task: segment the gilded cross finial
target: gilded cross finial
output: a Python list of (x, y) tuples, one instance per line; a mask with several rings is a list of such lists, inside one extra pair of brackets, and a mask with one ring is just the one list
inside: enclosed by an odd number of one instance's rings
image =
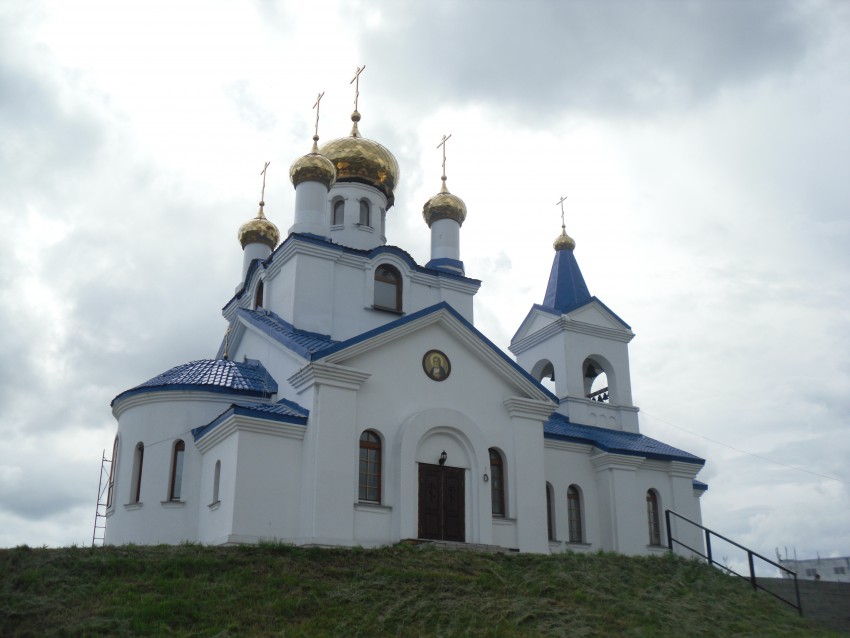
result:
[(560, 200), (555, 205), (560, 205), (561, 209), (562, 231), (565, 235), (565, 216), (563, 203), (567, 198), (566, 196), (562, 196)]
[(259, 203), (260, 209), (257, 217), (263, 217), (264, 195), (267, 169), (270, 163), (268, 160), (264, 165), (264, 167), (260, 174), (263, 176), (262, 188), (261, 193), (261, 199)]
[(437, 147), (438, 149), (442, 148), (442, 176), (441, 178), (443, 183), (442, 188), (443, 191), (447, 191), (446, 186), (446, 181), (447, 179), (445, 166), (446, 164), (446, 143), (451, 137), (451, 133), (447, 136), (443, 134), (441, 143)]
[(356, 83), (355, 88), (355, 102), (354, 100), (355, 111), (359, 110), (358, 109), (359, 89), (359, 76), (365, 69), (365, 63), (362, 67), (358, 67), (354, 77), (349, 84)]
[(316, 146), (315, 142), (316, 143), (319, 139), (318, 134), (319, 114), (320, 108), (320, 102), (323, 96), (324, 96), (324, 92), (320, 92), (317, 97), (316, 101), (312, 108), (316, 110), (316, 116), (314, 132), (314, 146)]

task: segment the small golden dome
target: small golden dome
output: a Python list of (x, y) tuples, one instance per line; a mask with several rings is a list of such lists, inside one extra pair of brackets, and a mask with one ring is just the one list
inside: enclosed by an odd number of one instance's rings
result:
[(566, 249), (571, 251), (574, 250), (576, 244), (573, 238), (566, 234), (565, 229), (562, 229), (562, 233), (557, 237), (553, 244), (554, 249), (558, 251)]
[(430, 198), (423, 208), (423, 216), (430, 229), (434, 221), (441, 219), (454, 219), (460, 226), (464, 221), (467, 213), (466, 206), (462, 199), (450, 193), (446, 187), (445, 177), (443, 177), (443, 184), (440, 192), (436, 195)]
[(280, 233), (277, 227), (264, 216), (263, 210), (264, 202), (261, 201), (259, 211), (256, 217), (241, 226), (238, 233), (238, 238), (243, 248), (252, 243), (261, 243), (266, 245), (273, 250), (277, 245), (280, 239)]
[(290, 172), (290, 178), (293, 186), (297, 187), (301, 182), (312, 181), (323, 183), (329, 190), (336, 180), (336, 171), (333, 164), (328, 158), (320, 154), (317, 147), (318, 135), (313, 138), (314, 141), (313, 148), (310, 153), (299, 158), (291, 165)]
[(336, 181), (341, 182), (358, 182), (368, 184), (383, 192), (387, 199), (387, 209), (394, 204), (394, 189), (398, 184), (400, 172), (397, 161), (390, 151), (378, 143), (360, 136), (357, 124), (361, 115), (355, 110), (352, 116), (353, 125), (351, 136), (333, 140), (324, 145), (319, 152), (329, 160), (336, 170)]

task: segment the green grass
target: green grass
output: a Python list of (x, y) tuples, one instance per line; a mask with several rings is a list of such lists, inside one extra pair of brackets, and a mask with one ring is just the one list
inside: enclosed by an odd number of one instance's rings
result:
[(747, 584), (697, 562), (669, 557), (626, 557), (614, 554), (510, 555), (424, 549), (404, 545), (380, 550), (296, 548), (284, 544), (231, 547), (178, 546), (36, 549), (25, 547), (0, 550), (0, 636), (99, 636), (164, 635), (189, 636), (418, 636), (441, 635), (486, 636), (830, 636), (767, 595), (754, 593)]

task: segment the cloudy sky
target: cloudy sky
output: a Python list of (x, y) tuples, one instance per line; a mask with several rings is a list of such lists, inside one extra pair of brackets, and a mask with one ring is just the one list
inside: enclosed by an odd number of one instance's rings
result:
[(111, 447), (116, 425), (108, 404), (116, 394), (182, 362), (214, 356), (226, 326), (219, 312), (241, 280), (241, 254), (235, 231), (257, 211), (263, 162), (269, 161), (266, 214), (284, 231), (291, 225), (294, 198), (287, 167), (310, 148), (315, 95), (324, 90), (319, 132), (324, 142), (349, 133), (354, 69), (366, 64), (360, 87), (361, 133), (390, 147), (401, 164), (401, 180), (388, 221), (388, 238), (423, 263), (429, 259), (429, 234), (421, 216), (422, 204), (440, 188), (440, 138), (449, 133), (447, 186), (469, 206), (460, 246), (468, 275), (484, 281), (476, 300), (476, 325), (504, 349), (532, 303), (541, 303), (561, 221), (556, 201), (566, 194), (566, 224), (590, 290), (634, 327), (631, 349), (633, 392), (644, 433), (705, 457), (703, 515), (707, 525), (772, 557), (776, 547), (802, 557), (850, 554), (850, 4), (838, 2), (639, 2), (469, 1), (315, 2), (187, 1), (110, 2), (14, 0), (0, 4), (0, 446), (0, 546), (90, 544), (102, 449)]

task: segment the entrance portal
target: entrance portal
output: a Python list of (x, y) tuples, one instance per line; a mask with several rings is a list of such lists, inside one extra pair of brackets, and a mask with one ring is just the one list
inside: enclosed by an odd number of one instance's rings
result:
[(465, 542), (465, 469), (423, 463), (419, 463), (419, 538), (461, 542)]

